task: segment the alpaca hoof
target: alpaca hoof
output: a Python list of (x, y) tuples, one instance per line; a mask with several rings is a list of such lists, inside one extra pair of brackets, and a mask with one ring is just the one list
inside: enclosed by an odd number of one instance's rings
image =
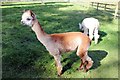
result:
[(61, 74), (57, 74), (58, 77), (61, 77)]
[(57, 73), (59, 77), (62, 73), (62, 67), (57, 67), (57, 69), (58, 73)]
[(75, 69), (79, 71), (85, 69), (83, 68), (76, 68), (78, 69)]
[(63, 72), (61, 72), (56, 75), (59, 77), (61, 77), (62, 73)]
[(97, 42), (99, 41), (95, 41), (95, 44), (99, 43)]
[(88, 71), (88, 69), (86, 69), (83, 71), (87, 73)]

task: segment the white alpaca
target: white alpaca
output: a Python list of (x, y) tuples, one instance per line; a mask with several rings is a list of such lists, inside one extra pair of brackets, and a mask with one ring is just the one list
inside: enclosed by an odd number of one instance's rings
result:
[(82, 24), (79, 23), (79, 28), (84, 31), (85, 34), (88, 34), (89, 31), (89, 36), (90, 40), (92, 40), (94, 36), (95, 42), (96, 45), (98, 42), (98, 38), (100, 37), (98, 33), (99, 23), (98, 19), (92, 18), (93, 17), (89, 18), (85, 18), (82, 22)]

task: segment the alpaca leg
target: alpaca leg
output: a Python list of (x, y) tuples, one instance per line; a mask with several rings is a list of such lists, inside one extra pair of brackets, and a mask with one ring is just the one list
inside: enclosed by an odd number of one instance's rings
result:
[(77, 69), (80, 70), (84, 69), (84, 64), (81, 58), (81, 63), (79, 68)]
[(77, 57), (78, 55), (81, 59), (81, 63), (79, 68), (77, 69), (80, 70), (84, 69), (84, 63), (85, 61), (81, 58), (84, 57), (86, 54), (83, 53), (83, 49), (80, 47), (78, 47), (77, 51), (76, 55), (77, 53)]
[(60, 76), (62, 73), (62, 69), (61, 58), (60, 60), (61, 56), (58, 54), (54, 56), (54, 57), (56, 64), (58, 76)]
[(86, 57), (85, 66), (85, 72), (86, 72), (91, 68), (93, 64), (93, 60), (88, 56)]
[(88, 35), (88, 30), (85, 26), (84, 29), (84, 34)]
[(78, 70), (85, 69), (86, 72), (92, 67), (93, 63), (92, 59), (88, 56), (87, 51), (84, 50), (80, 47), (78, 47), (77, 53), (77, 57), (78, 55), (81, 59), (81, 64)]
[(94, 32), (94, 34), (95, 44), (99, 43), (98, 42), (99, 35), (98, 34), (98, 28), (96, 28)]
[(93, 38), (93, 29), (89, 29), (89, 37), (91, 41)]
[(82, 57), (81, 58), (84, 64), (84, 67), (86, 73), (90, 68), (91, 68), (93, 64), (93, 60), (87, 55), (87, 52), (84, 52), (85, 55)]

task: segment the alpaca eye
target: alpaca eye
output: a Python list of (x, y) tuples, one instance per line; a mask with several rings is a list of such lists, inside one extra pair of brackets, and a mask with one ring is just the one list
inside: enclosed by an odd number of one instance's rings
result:
[(28, 21), (32, 19), (28, 18), (27, 18)]

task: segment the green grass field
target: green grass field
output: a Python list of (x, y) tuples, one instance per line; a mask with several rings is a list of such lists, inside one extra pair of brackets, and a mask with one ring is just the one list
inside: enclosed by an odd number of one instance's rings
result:
[(75, 50), (74, 52), (70, 52), (62, 55), (62, 63), (64, 71), (62, 75), (61, 74), (61, 78), (118, 78), (118, 21), (117, 19), (113, 20), (113, 16), (111, 14), (104, 11), (96, 11), (95, 9), (91, 8), (87, 8), (74, 3), (75, 4), (69, 3), (53, 3), (55, 2), (50, 3), (50, 2), (45, 4), (33, 3), (23, 3), (18, 2), (20, 3), (6, 3), (2, 6), (0, 8), (2, 8), (2, 77), (5, 78), (54, 78), (58, 78), (54, 60), (55, 59), (51, 56), (50, 56), (48, 52), (42, 44), (37, 40), (36, 36), (33, 31), (29, 27), (21, 25), (20, 20), (21, 22), (21, 15), (22, 15), (21, 11), (25, 9), (29, 9), (34, 11), (36, 13), (37, 17), (43, 28), (47, 33), (59, 33), (63, 32), (80, 31), (78, 27), (78, 23), (82, 21), (84, 18), (89, 17), (93, 17), (97, 18), (100, 22), (100, 30), (99, 32), (100, 36), (99, 43), (95, 45), (93, 40), (90, 47), (89, 52), (89, 56), (91, 56), (94, 61), (93, 67), (86, 73), (82, 71), (79, 71), (75, 70), (79, 67), (80, 63), (80, 60), (78, 56), (76, 56)]

